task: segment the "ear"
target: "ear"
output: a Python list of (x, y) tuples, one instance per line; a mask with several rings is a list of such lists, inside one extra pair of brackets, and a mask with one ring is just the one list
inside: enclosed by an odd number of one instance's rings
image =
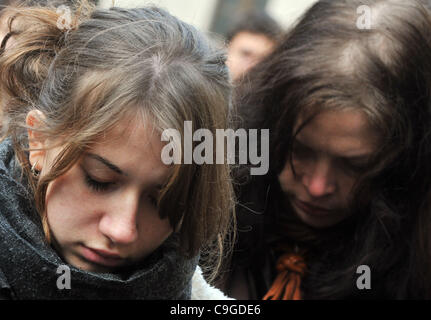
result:
[(44, 136), (40, 131), (43, 127), (43, 121), (45, 118), (44, 114), (38, 110), (32, 110), (27, 114), (26, 119), (27, 130), (28, 134), (29, 148), (30, 149), (29, 156), (29, 161), (31, 166), (35, 165), (35, 169), (40, 172), (42, 169), (45, 158), (46, 153), (45, 148), (45, 140)]

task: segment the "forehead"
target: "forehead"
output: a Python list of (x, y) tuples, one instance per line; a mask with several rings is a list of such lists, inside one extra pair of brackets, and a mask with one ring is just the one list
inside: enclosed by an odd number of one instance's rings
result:
[(161, 152), (164, 146), (159, 131), (154, 128), (149, 120), (124, 119), (120, 121), (116, 127), (108, 132), (94, 144), (89, 152), (94, 153), (108, 160), (117, 166), (129, 176), (138, 178), (142, 180), (146, 177), (149, 177), (162, 179), (169, 174), (170, 168), (161, 162)]
[(260, 53), (265, 52), (272, 49), (275, 44), (273, 40), (263, 34), (254, 33), (246, 31), (242, 31), (235, 35), (231, 42), (231, 45), (238, 47), (255, 51)]
[(377, 132), (370, 124), (365, 114), (361, 111), (349, 109), (343, 110), (329, 110), (320, 113), (309, 122), (297, 135), (297, 140), (317, 150), (337, 156), (349, 157), (358, 156), (372, 152), (377, 148), (379, 137)]
[(151, 117), (144, 116), (138, 112), (131, 112), (117, 122), (114, 127), (104, 133), (98, 142), (101, 144), (108, 144), (119, 147), (131, 147), (139, 149), (143, 148), (147, 149), (149, 144), (156, 146), (161, 143), (160, 134), (153, 124)]

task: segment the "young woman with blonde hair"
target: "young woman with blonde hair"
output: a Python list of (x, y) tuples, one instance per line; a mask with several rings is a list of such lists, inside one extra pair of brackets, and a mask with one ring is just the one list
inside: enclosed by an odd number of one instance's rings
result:
[[(15, 44), (3, 52), (0, 62), (1, 90), (8, 100), (4, 108), (3, 130), (5, 138), (0, 147), (0, 283), (3, 295), (15, 299), (119, 298), (124, 299), (187, 299), (191, 297), (191, 285), (201, 250), (205, 248), (214, 248), (208, 255), (216, 262), (213, 266), (216, 272), (221, 251), (215, 249), (222, 246), (232, 221), (232, 189), (228, 165), (165, 165), (160, 158), (166, 142), (161, 141), (164, 129), (175, 129), (183, 134), (185, 121), (192, 121), (194, 129), (205, 128), (213, 131), (226, 127), (231, 90), (224, 54), (212, 46), (205, 37), (194, 28), (157, 7), (99, 10), (82, 1), (80, 6), (73, 10), (69, 28), (59, 29), (58, 22), (60, 17), (54, 8), (30, 7), (10, 8), (8, 14), (13, 18), (9, 23)], [(62, 265), (70, 269), (71, 290), (59, 290), (57, 282)]]

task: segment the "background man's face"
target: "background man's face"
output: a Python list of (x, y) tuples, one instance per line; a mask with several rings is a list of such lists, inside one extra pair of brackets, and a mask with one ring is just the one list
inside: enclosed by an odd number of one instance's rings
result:
[(230, 70), (233, 80), (237, 80), (251, 68), (259, 62), (266, 56), (271, 53), (275, 46), (275, 42), (273, 40), (262, 34), (257, 34), (244, 31), (235, 35), (230, 42), (228, 49), (228, 57), (227, 64)]

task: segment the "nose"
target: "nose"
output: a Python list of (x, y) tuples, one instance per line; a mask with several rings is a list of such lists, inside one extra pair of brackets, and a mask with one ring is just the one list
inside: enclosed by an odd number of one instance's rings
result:
[(138, 237), (138, 230), (137, 217), (139, 209), (139, 197), (133, 193), (129, 192), (121, 195), (121, 197), (115, 197), (114, 203), (105, 213), (100, 220), (99, 227), (100, 232), (113, 242), (119, 244), (129, 244), (135, 242)]
[(336, 183), (331, 162), (329, 159), (318, 159), (303, 171), (302, 181), (310, 196), (317, 198), (327, 196), (334, 193), (336, 189)]

